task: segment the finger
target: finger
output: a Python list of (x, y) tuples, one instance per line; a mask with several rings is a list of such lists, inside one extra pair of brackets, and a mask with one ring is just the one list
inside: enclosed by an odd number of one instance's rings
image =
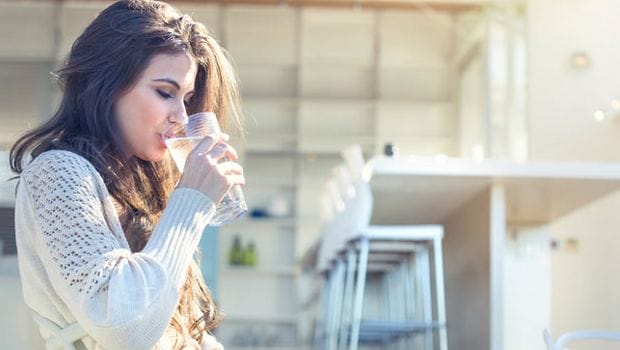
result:
[(238, 158), (236, 151), (233, 147), (228, 144), (224, 143), (219, 143), (213, 147), (211, 151), (210, 149), (209, 155), (212, 159), (219, 160), (226, 158), (235, 162)]
[(199, 154), (206, 154), (216, 145), (220, 142), (222, 141), (222, 140), (221, 136), (216, 136), (208, 135), (203, 138), (198, 145), (194, 148), (193, 152)]
[(240, 164), (233, 162), (223, 162), (218, 164), (217, 163), (218, 172), (225, 175), (234, 174), (243, 175), (243, 168)]
[(246, 184), (245, 179), (246, 178), (242, 175), (228, 175), (227, 178), (229, 182), (232, 186), (236, 185), (240, 185), (243, 186)]

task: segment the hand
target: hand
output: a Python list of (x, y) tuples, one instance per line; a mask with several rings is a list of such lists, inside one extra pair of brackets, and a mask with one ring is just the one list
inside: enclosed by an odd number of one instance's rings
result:
[(216, 137), (212, 136), (206, 136), (194, 149), (188, 156), (184, 169), (183, 174), (179, 182), (178, 187), (193, 188), (207, 195), (215, 204), (219, 203), (227, 192), (235, 185), (245, 185), (245, 180), (242, 167), (235, 162), (238, 158), (236, 151), (229, 144), (225, 143), (226, 135)]

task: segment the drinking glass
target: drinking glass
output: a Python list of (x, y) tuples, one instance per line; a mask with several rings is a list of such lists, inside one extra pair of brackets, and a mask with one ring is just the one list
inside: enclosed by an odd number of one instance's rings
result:
[[(219, 136), (221, 132), (215, 113), (209, 112), (201, 112), (189, 116), (185, 122), (181, 124), (173, 126), (163, 134), (164, 141), (179, 171), (183, 172), (184, 170), (187, 157), (192, 150), (196, 147), (205, 136)], [(229, 223), (235, 219), (240, 217), (247, 213), (248, 209), (243, 191), (239, 185), (234, 185), (230, 190), (217, 205), (215, 215), (209, 224), (211, 226), (221, 226)], [(225, 158), (221, 161), (226, 161), (229, 159)]]

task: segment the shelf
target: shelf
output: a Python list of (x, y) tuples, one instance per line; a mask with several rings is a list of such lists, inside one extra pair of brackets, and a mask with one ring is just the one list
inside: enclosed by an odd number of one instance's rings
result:
[(264, 97), (256, 96), (252, 95), (244, 98), (242, 102), (249, 104), (262, 104), (266, 103), (275, 104), (295, 104), (299, 102), (299, 98), (295, 97), (274, 97), (268, 96)]
[(259, 229), (261, 230), (277, 228), (294, 228), (296, 225), (296, 221), (294, 217), (274, 218), (276, 217), (255, 218), (249, 217), (245, 217), (226, 226), (226, 228), (235, 229)]
[(260, 133), (262, 134), (250, 135), (247, 136), (245, 147), (246, 152), (264, 152), (271, 153), (275, 152), (282, 153), (295, 153), (295, 146), (297, 139), (297, 135), (289, 133)]
[(288, 324), (293, 325), (297, 323), (297, 317), (294, 315), (262, 315), (260, 316), (244, 315), (226, 314), (224, 317), (224, 322), (228, 321), (231, 322), (261, 324)]
[(342, 150), (347, 147), (354, 144), (360, 144), (364, 151), (368, 152), (375, 147), (375, 137), (372, 135), (345, 135), (347, 134), (340, 135), (332, 134), (334, 135), (300, 134), (298, 140), (298, 148), (300, 153), (307, 153), (330, 154), (339, 155)]
[[(561, 162), (519, 162), (504, 160), (488, 159), (480, 161), (442, 157), (438, 158), (405, 156), (391, 157), (377, 156), (368, 163), (366, 169), (371, 177), (371, 184), (374, 200), (373, 224), (378, 225), (433, 223), (443, 222), (460, 207), (474, 198), (494, 183), (502, 183), (505, 187), (507, 207), (506, 218), (508, 222), (532, 225), (546, 224), (559, 218), (620, 188), (620, 165), (613, 163)], [(393, 203), (406, 203), (410, 206), (394, 206)]]
[(265, 275), (288, 276), (293, 277), (297, 276), (298, 272), (297, 268), (294, 266), (258, 266), (254, 267), (248, 266), (234, 266), (228, 265), (219, 270), (223, 278), (231, 277), (234, 275), (240, 275), (247, 276), (248, 274), (253, 275)]
[(247, 176), (247, 173), (245, 177), (246, 179), (246, 186), (250, 186), (255, 185), (260, 186), (277, 187), (294, 188), (297, 186), (297, 182), (295, 178), (289, 177), (284, 178), (280, 178), (269, 176)]

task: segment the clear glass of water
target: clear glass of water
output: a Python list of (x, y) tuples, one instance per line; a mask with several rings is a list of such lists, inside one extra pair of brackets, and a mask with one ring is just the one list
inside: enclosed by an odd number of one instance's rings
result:
[[(164, 141), (179, 171), (183, 172), (184, 170), (187, 157), (191, 151), (195, 148), (205, 136), (220, 135), (221, 131), (215, 113), (209, 112), (201, 112), (189, 116), (185, 122), (179, 125), (175, 125), (164, 133)], [(221, 226), (229, 223), (235, 219), (240, 217), (247, 213), (248, 209), (244, 194), (240, 185), (235, 185), (231, 189), (217, 205), (215, 215), (209, 225), (212, 226)], [(221, 161), (226, 161), (229, 159), (224, 159)]]

